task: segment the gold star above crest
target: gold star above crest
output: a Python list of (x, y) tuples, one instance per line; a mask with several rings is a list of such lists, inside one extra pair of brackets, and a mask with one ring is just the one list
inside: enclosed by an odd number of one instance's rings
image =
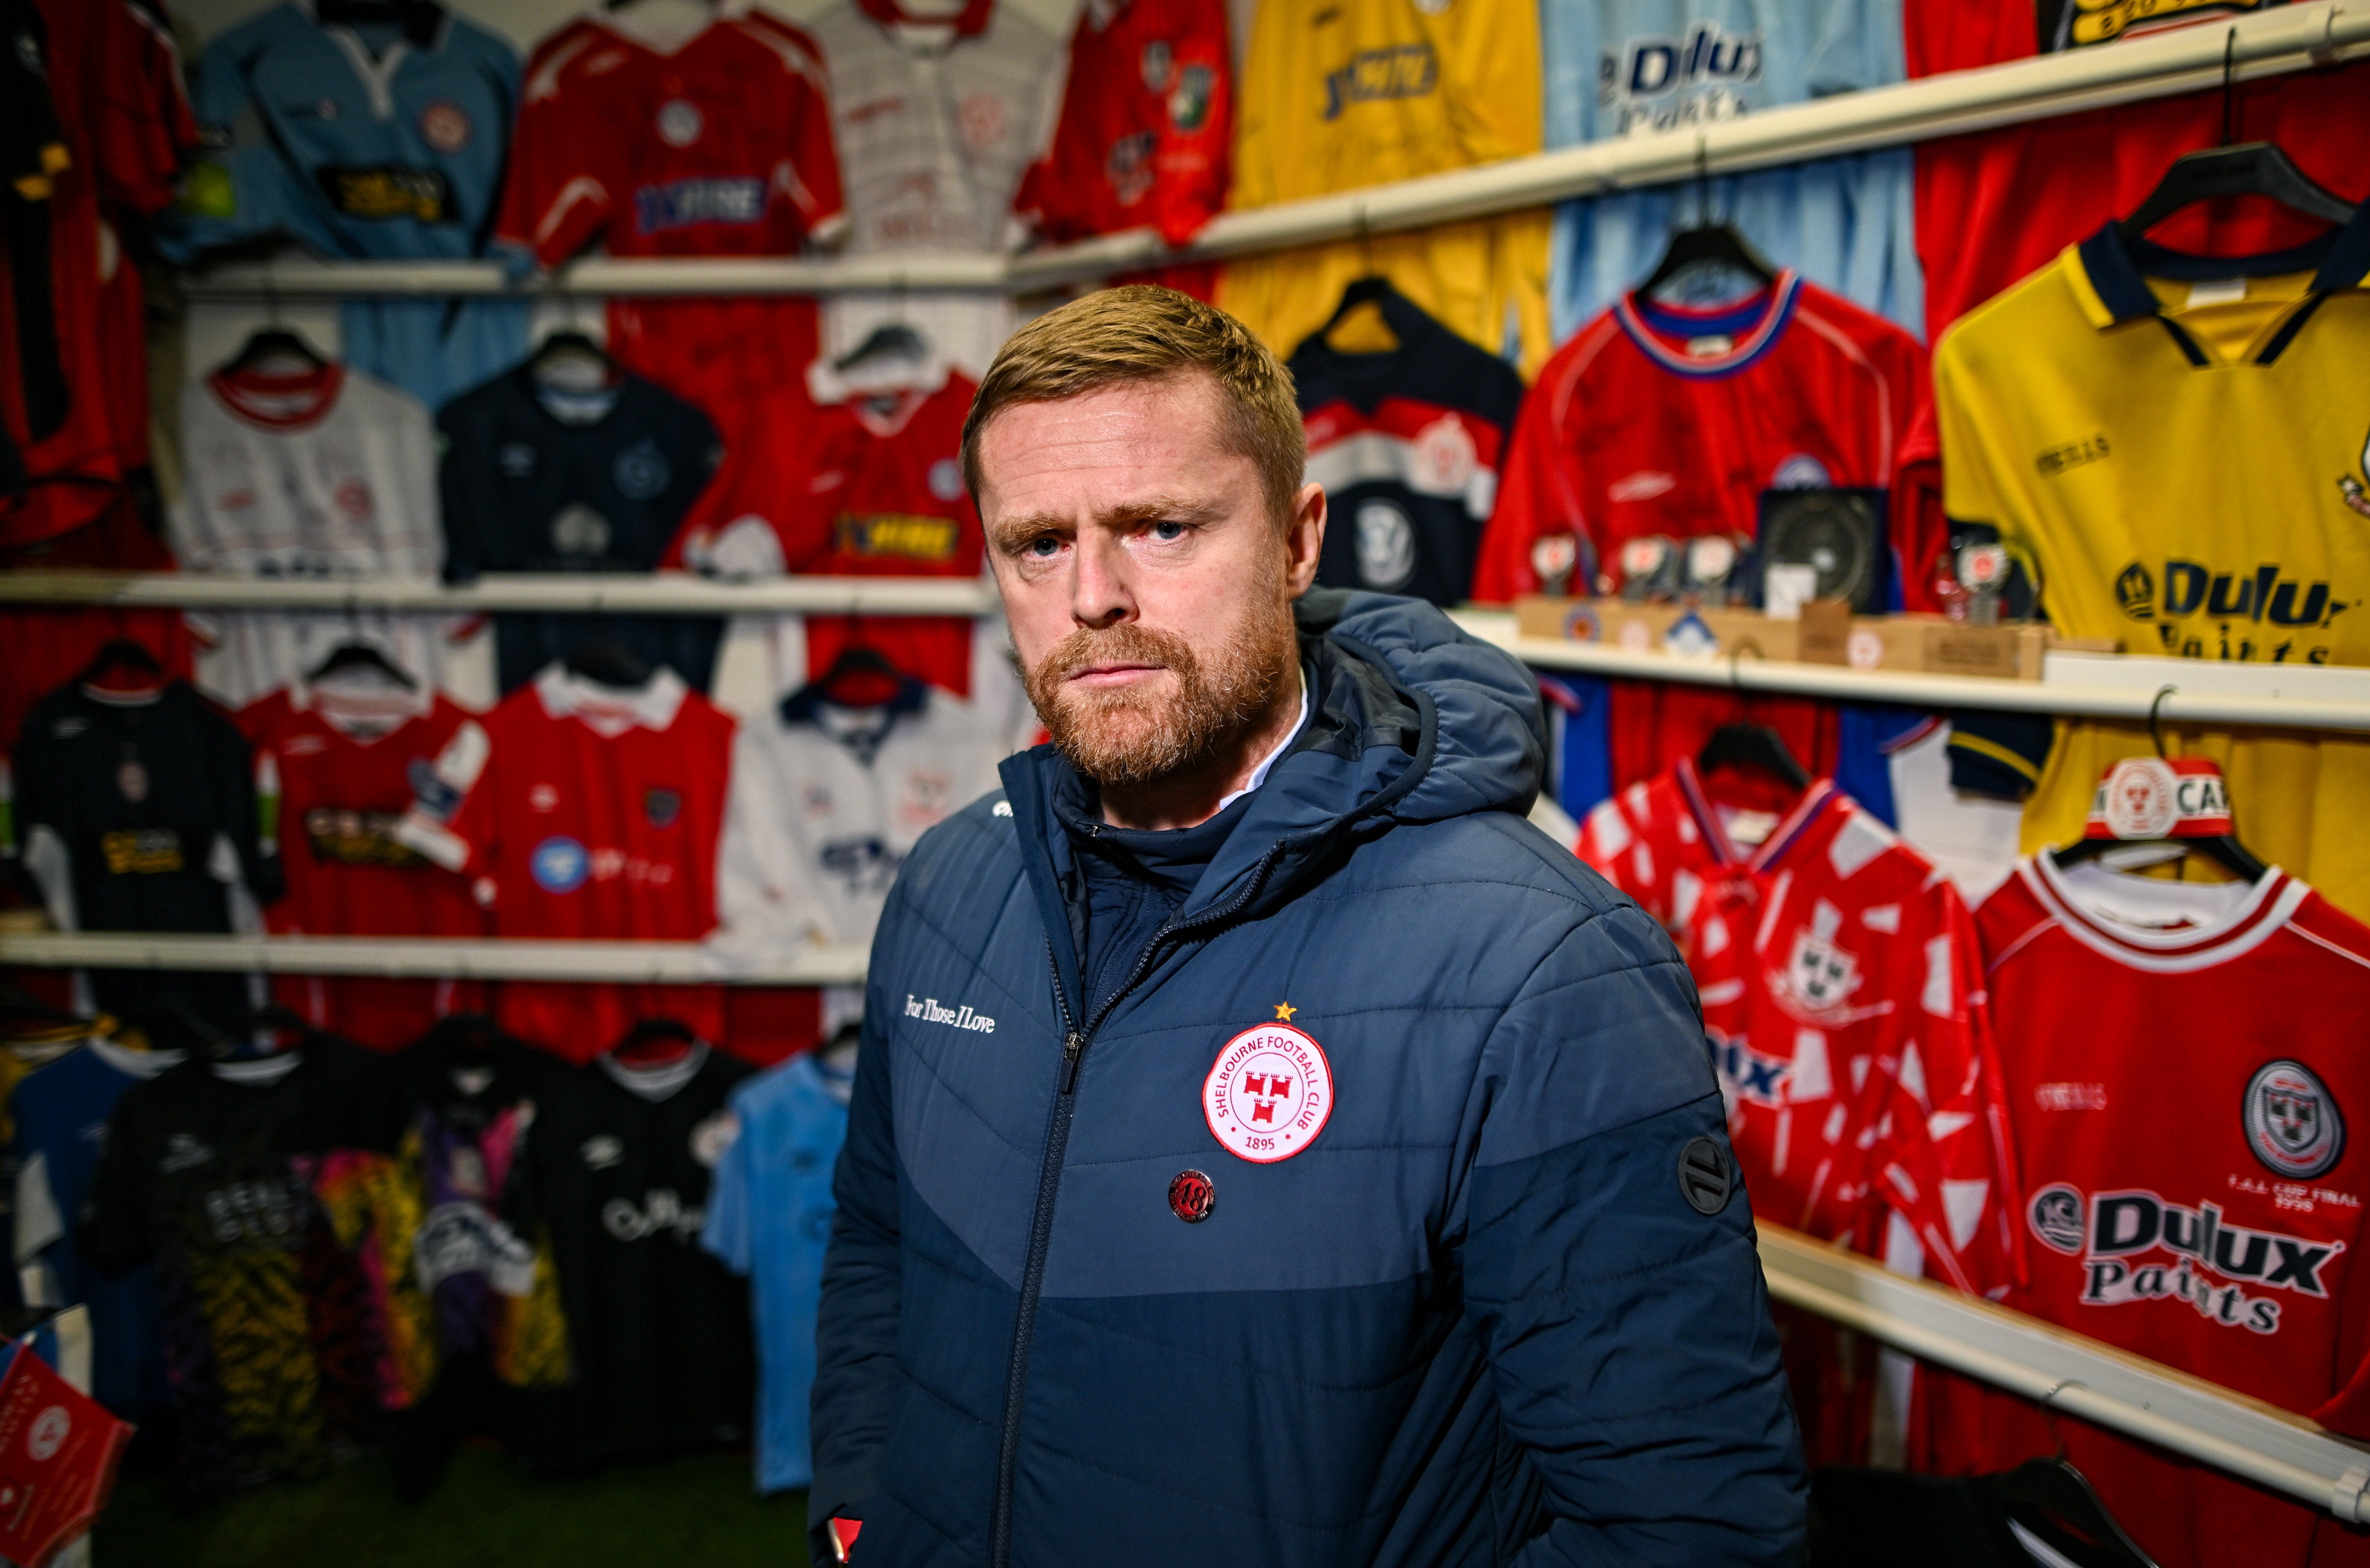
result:
[(1276, 1020), (1280, 1021), (1289, 1021), (1297, 1009), (1287, 1002), (1281, 1002), (1275, 1007)]

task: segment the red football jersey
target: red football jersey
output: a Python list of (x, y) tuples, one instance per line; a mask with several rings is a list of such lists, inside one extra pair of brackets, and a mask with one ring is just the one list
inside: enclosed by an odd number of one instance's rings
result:
[[(2238, 83), (2228, 94), (2229, 127), (2223, 89), (2115, 107), (1919, 144), (1916, 157), (1915, 228), (1925, 280), (1928, 343), (1962, 315), (2054, 260), (2062, 250), (2139, 205), (2179, 155), (2232, 142), (2268, 140), (2286, 150), (2308, 177), (2353, 202), (2370, 189), (2358, 150), (2370, 144), (2370, 63)], [(2232, 6), (2126, 7), (2023, 3), (1972, 7), (1954, 0), (1910, 0), (1903, 15), (1909, 74), (1918, 76), (2079, 48), (2113, 48), (2121, 39), (2169, 25), (2229, 23)], [(2203, 202), (2152, 229), (2150, 237), (2183, 253), (2257, 256), (2295, 246), (2326, 231), (2326, 226), (2266, 200)], [(2036, 11), (2046, 11), (2056, 25), (2044, 28)]]
[[(941, 383), (872, 397), (852, 390), (819, 363), (802, 384), (786, 386), (751, 414), (742, 441), (679, 536), (666, 563), (744, 575), (802, 574), (976, 578), (983, 567), (984, 535), (959, 464), (961, 430), (976, 385), (949, 370)], [(875, 647), (905, 673), (967, 698), (973, 628), (970, 617), (814, 616), (806, 620), (810, 669), (819, 676), (851, 643)]]
[(1134, 227), (1154, 226), (1169, 245), (1183, 246), (1225, 203), (1229, 180), (1232, 115), (1227, 12), (1223, 0), (1087, 0), (1073, 34), (1064, 98), (1050, 148), (1024, 178), (1014, 208), (1048, 242), (1064, 243)]
[[(620, 697), (554, 666), (481, 718), (462, 722), (435, 764), (398, 832), (401, 840), (439, 863), (468, 874), (499, 937), (511, 938), (696, 940), (716, 924), (715, 878), (734, 721), (670, 671), (662, 671), (643, 692)], [(500, 985), (496, 1016), (506, 1030), (581, 1063), (614, 1046), (641, 1017), (672, 1016), (713, 1040), (722, 1032), (723, 1003), (719, 986), (507, 981)]]
[[(241, 710), (236, 719), (255, 751), (258, 796), (285, 869), (287, 894), (263, 912), (271, 932), (299, 935), (475, 936), (488, 925), (463, 876), (432, 862), (396, 837), (396, 830), (439, 755), (470, 715), (440, 694), (421, 701), (299, 688), (273, 693)], [(450, 979), (275, 975), (274, 995), (318, 1025), (366, 1044), (390, 1051), (412, 1044), (440, 1016), (483, 1008), (481, 986)]]
[(1913, 1229), (1930, 1274), (1969, 1289), (1996, 1295), (2013, 1278), (2017, 1242), (2004, 1199), (2010, 1164), (1985, 1020), (1973, 928), (1955, 890), (1931, 865), (1825, 779), (1793, 798), (1773, 780), (1723, 772), (1707, 781), (1684, 759), (1667, 775), (1602, 801), (1583, 824), (1579, 853), (1674, 932), (1696, 978), (1737, 1155), (1757, 1215), (1876, 1254), (1888, 1244), (1880, 1224), (1888, 1212)]
[(1495, 604), (1540, 590), (1532, 548), (1543, 536), (1571, 535), (1581, 549), (1574, 584), (1616, 588), (1610, 571), (1624, 542), (1649, 536), (1755, 535), (1761, 493), (1776, 488), (1889, 488), (1900, 443), (1929, 389), (1925, 351), (1903, 329), (1786, 271), (1767, 289), (1721, 310), (1680, 309), (1629, 295), (1578, 332), (1544, 367), (1515, 426), (1501, 495), (1477, 561), (1473, 597)]
[[(2357, 1435), (2370, 1435), (2370, 1321), (2359, 1270), (2370, 1156), (2351, 1141), (2346, 1119), (2370, 1105), (2370, 1055), (2363, 1050), (2362, 1020), (2370, 1014), (2370, 930), (2276, 869), (2252, 886), (2133, 878), (2093, 865), (2063, 870), (2046, 856), (2027, 861), (1976, 913), (2019, 1168), (2031, 1283), (2008, 1297), (2019, 1309)], [(2315, 1508), (2004, 1395), (1939, 1378), (1929, 1405), (1935, 1458), (1948, 1469), (1991, 1470), (2061, 1451), (2090, 1480), (2117, 1518), (2164, 1568), (2364, 1562), (2370, 1543)]]

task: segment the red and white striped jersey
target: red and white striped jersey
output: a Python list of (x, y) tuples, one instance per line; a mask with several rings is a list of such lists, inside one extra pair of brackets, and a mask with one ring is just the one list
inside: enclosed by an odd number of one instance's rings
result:
[(1972, 921), (1949, 880), (1825, 779), (1789, 801), (1754, 776), (1720, 775), (1708, 784), (1685, 758), (1672, 771), (1600, 803), (1583, 824), (1579, 853), (1674, 932), (1697, 981), (1737, 1154), (1756, 1215), (1875, 1254), (1887, 1248), (1887, 1219), (1905, 1225), (1923, 1251), (1926, 1273), (1970, 1290), (1997, 1296), (2013, 1281), (2018, 1245), (2004, 1197), (2013, 1168), (1985, 1020)]

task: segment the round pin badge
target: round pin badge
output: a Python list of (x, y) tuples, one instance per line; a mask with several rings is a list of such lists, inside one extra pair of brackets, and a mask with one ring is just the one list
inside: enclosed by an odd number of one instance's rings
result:
[(1178, 1173), (1169, 1185), (1168, 1193), (1168, 1205), (1178, 1218), (1188, 1224), (1199, 1224), (1209, 1217), (1214, 1207), (1214, 1186), (1211, 1177), (1198, 1170), (1187, 1169)]
[(1205, 1080), (1202, 1102), (1208, 1126), (1219, 1143), (1239, 1158), (1256, 1163), (1273, 1163), (1301, 1153), (1315, 1140), (1329, 1118), (1334, 1096), (1329, 1063), (1318, 1043), (1300, 1030), (1280, 1021), (1260, 1024), (1235, 1036), (1222, 1048)]

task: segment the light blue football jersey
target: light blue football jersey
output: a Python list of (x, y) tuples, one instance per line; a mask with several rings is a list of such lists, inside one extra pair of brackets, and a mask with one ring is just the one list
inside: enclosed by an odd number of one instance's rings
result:
[(832, 1181), (847, 1127), (846, 1077), (834, 1081), (807, 1054), (746, 1082), (731, 1097), (740, 1134), (718, 1166), (707, 1205), (703, 1245), (736, 1272), (751, 1277), (760, 1380), (756, 1488), (761, 1493), (808, 1486), (812, 1481), (809, 1399), (817, 1366), (816, 1329), (823, 1262), (835, 1207)]
[[(1541, 0), (1549, 146), (1698, 126), (1808, 99), (1900, 81), (1905, 75), (1899, 0)], [(1767, 259), (1923, 335), (1922, 283), (1914, 246), (1913, 153), (1902, 147), (1711, 179), (1708, 202), (1713, 218), (1730, 220)], [(1674, 229), (1694, 225), (1706, 195), (1702, 183), (1691, 183), (1568, 202), (1556, 214), (1550, 286), (1554, 332), (1560, 342), (1651, 272)]]
[[(192, 107), (213, 151), (188, 180), (182, 203), (160, 226), (159, 245), (178, 261), (270, 233), (286, 233), (326, 257), (348, 259), (456, 259), (481, 255), (492, 225), (522, 78), (518, 55), (503, 39), (431, 5), (419, 7), (416, 26), (322, 24), (308, 0), (290, 0), (220, 35), (204, 50), (193, 79)], [(346, 362), (405, 388), (431, 408), (515, 363), (525, 352), (528, 309), (522, 301), (348, 300), (340, 312)]]

